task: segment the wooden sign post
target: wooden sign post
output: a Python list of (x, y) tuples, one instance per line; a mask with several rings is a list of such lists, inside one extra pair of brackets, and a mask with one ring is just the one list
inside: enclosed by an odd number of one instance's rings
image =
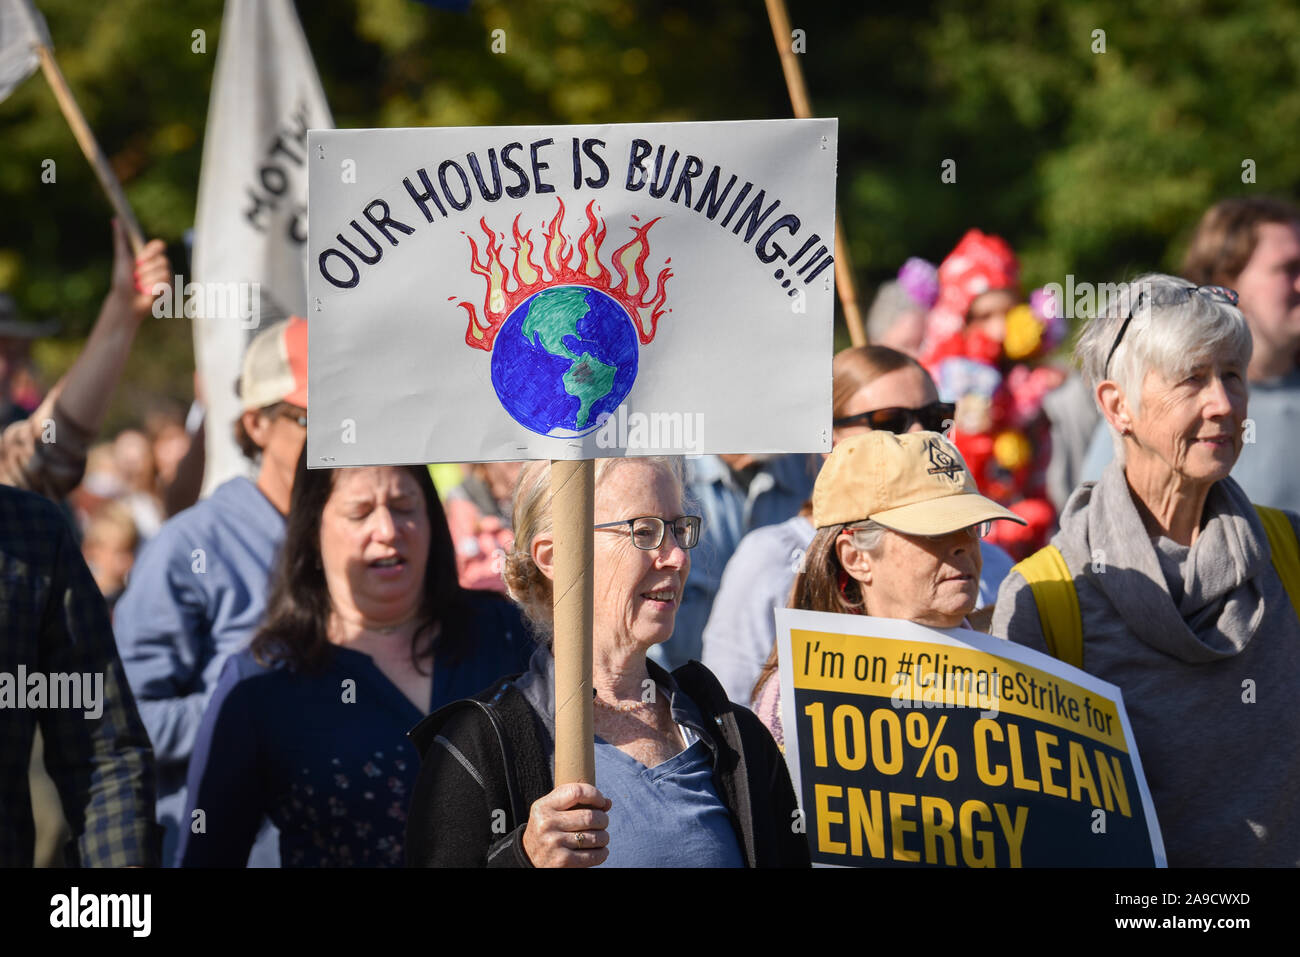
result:
[(26, 32), (39, 61), (43, 73), (69, 126), (126, 231), (134, 252), (138, 255), (144, 245), (143, 233), (116, 176), (98, 143), (59, 67), (52, 50), (47, 29), (43, 19), (28, 0), (19, 0), (13, 7), (25, 21)]
[[(795, 117), (804, 119), (813, 117), (812, 107), (797, 54), (792, 49), (792, 30), (784, 0), (765, 0)], [(858, 303), (849, 252), (842, 227), (842, 218), (837, 216), (834, 237), (836, 286), (852, 346), (867, 345), (867, 339)]]
[(594, 459), (551, 462), (551, 480), (555, 578), (553, 583), (555, 684), (555, 786), (572, 782), (595, 783), (593, 713), (593, 589)]

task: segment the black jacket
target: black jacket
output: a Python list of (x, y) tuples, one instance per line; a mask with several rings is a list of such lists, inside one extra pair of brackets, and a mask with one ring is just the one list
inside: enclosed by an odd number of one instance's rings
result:
[[(521, 842), (532, 803), (554, 790), (551, 732), (510, 677), (474, 698), (448, 705), (428, 717), (409, 733), (424, 761), (410, 806), (406, 839), (407, 866), (492, 867), (531, 867)], [(716, 755), (713, 783), (729, 814), (748, 867), (809, 867), (810, 849), (801, 826), (796, 830), (797, 806), (788, 770), (771, 734), (748, 709), (730, 703), (715, 676), (695, 660), (673, 672), (672, 678), (699, 708)], [(650, 676), (662, 683), (668, 674), (648, 660)]]

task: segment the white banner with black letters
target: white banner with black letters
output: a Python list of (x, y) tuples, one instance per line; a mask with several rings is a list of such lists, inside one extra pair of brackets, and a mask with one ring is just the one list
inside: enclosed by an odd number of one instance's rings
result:
[(835, 119), (543, 127), (314, 131), (310, 135), (310, 366), (309, 463), (324, 466), (726, 452), (805, 452), (829, 449), (833, 302), (833, 251), (837, 126)]

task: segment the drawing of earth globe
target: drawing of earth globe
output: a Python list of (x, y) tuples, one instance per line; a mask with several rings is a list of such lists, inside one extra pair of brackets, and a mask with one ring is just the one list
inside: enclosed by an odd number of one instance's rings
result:
[(541, 290), (514, 308), (498, 333), (492, 350), (491, 376), (494, 389), (504, 408), (516, 421), (533, 432), (554, 437), (571, 437), (586, 434), (599, 426), (602, 414), (614, 414), (634, 383), (638, 366), (638, 343), (635, 328), (625, 309), (607, 293), (585, 286), (557, 286)]

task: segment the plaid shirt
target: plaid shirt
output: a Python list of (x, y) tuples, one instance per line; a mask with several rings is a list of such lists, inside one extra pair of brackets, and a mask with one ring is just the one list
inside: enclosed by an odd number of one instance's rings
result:
[[(159, 853), (154, 815), (155, 775), (152, 751), (119, 659), (105, 603), (62, 515), (52, 502), (31, 493), (0, 485), (0, 862), (0, 868), (33, 865), (34, 835), (27, 770), (37, 721), (41, 724), (46, 769), (55, 783), (83, 866), (112, 867), (158, 864)], [(53, 674), (102, 675), (101, 716), (88, 719), (89, 703), (83, 700), (78, 708), (49, 706), (66, 702), (54, 701)], [(48, 687), (46, 707), (29, 708), (28, 687), (18, 684), (21, 666), (27, 675), (44, 674)]]

